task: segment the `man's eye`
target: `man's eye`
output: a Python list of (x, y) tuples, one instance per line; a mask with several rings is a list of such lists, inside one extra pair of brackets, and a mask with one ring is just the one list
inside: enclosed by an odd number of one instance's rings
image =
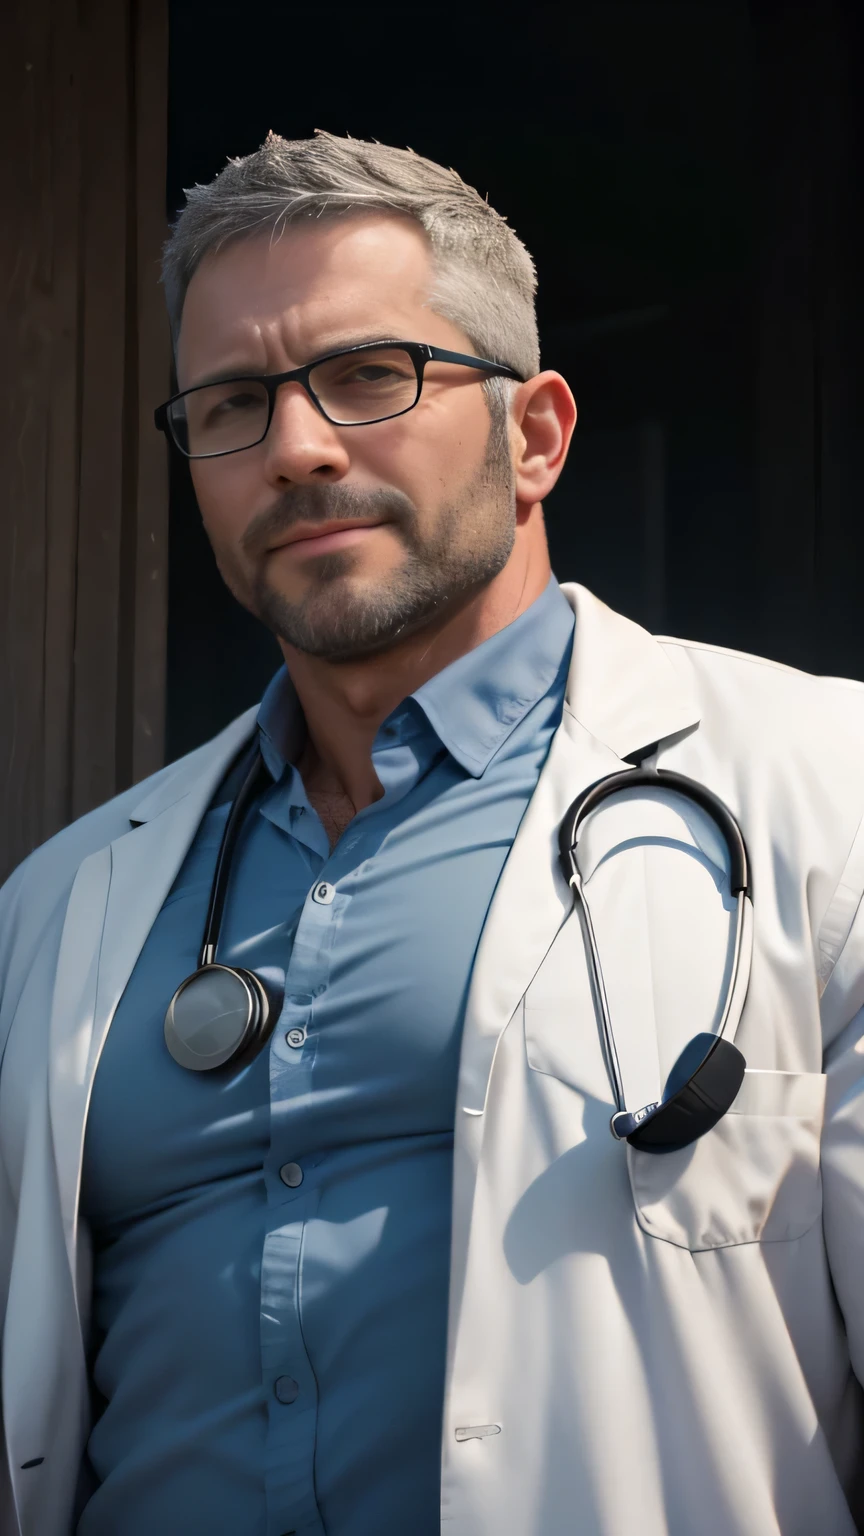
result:
[(344, 374), (340, 382), (344, 384), (372, 384), (398, 380), (403, 376), (390, 366), (371, 364), (366, 364)]
[(217, 412), (232, 412), (258, 406), (262, 403), (258, 395), (251, 393), (239, 393), (229, 397), (221, 402), (216, 408)]

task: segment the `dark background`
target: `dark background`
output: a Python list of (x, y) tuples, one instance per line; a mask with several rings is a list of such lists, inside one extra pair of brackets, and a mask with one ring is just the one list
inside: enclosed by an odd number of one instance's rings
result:
[[(171, 0), (167, 213), (174, 218), (186, 188), (258, 146), (270, 128), (287, 137), (307, 137), (316, 127), (405, 146), (455, 168), (506, 216), (537, 260), (542, 361), (566, 374), (581, 413), (570, 461), (546, 509), (553, 563), (559, 579), (578, 580), (649, 628), (750, 650), (817, 671), (864, 677), (864, 633), (859, 594), (864, 567), (862, 327), (861, 20), (855, 7), (838, 4), (743, 4), (734, 0), (538, 5), (512, 13), (435, 5), (352, 7)], [(197, 744), (258, 697), (280, 659), (275, 643), (224, 591), (202, 530), (185, 464), (172, 466), (168, 663), (168, 760)]]

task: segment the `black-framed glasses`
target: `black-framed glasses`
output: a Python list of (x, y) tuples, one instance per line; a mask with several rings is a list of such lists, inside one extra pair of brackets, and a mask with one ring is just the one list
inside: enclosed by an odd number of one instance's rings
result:
[(155, 426), (167, 434), (185, 457), (194, 459), (220, 456), (253, 447), (265, 438), (272, 419), (277, 390), (288, 382), (300, 383), (319, 412), (334, 426), (357, 426), (384, 421), (408, 412), (420, 401), (426, 364), (432, 361), (456, 364), (523, 383), (523, 377), (509, 366), (417, 342), (383, 341), (343, 349), (281, 374), (230, 377), (182, 391), (155, 410)]

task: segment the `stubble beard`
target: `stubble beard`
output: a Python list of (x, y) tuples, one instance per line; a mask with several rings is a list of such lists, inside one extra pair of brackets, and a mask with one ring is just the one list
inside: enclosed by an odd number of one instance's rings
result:
[(322, 522), (329, 518), (385, 518), (406, 550), (405, 560), (384, 576), (350, 580), (357, 561), (351, 549), (308, 558), (310, 589), (303, 599), (292, 603), (268, 581), (260, 563), (249, 605), (263, 624), (283, 642), (308, 655), (335, 663), (355, 661), (389, 649), (463, 605), (502, 571), (513, 549), (516, 529), (515, 502), (510, 455), (493, 429), (483, 464), (455, 501), (439, 510), (432, 535), (421, 537), (413, 504), (401, 493), (376, 492), (368, 495), (342, 486), (315, 486), (293, 492), (285, 504), (285, 526), (302, 518)]

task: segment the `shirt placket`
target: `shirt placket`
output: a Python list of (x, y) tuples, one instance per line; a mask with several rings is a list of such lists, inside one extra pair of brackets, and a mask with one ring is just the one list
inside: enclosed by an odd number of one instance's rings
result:
[(325, 1536), (315, 1495), (314, 1460), (318, 1411), (317, 1381), (304, 1344), (300, 1310), (304, 1229), (319, 1207), (316, 1170), (321, 1158), (307, 1155), (292, 1142), (292, 1104), (311, 1091), (311, 1076), (318, 1045), (314, 1022), (314, 1002), (329, 985), (333, 942), (347, 898), (325, 879), (318, 879), (308, 893), (294, 939), (286, 976), (284, 1005), (270, 1045), (271, 1136), (264, 1174), (269, 1207), (284, 1218), (266, 1234), (262, 1258), (260, 1330), (263, 1381), (268, 1403), (268, 1428), (266, 1458), (267, 1536)]

